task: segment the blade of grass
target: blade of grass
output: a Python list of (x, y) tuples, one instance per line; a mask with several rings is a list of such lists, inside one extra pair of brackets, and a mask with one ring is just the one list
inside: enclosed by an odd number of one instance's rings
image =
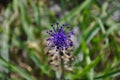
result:
[[(9, 7), (6, 9), (5, 14), (5, 19), (2, 25), (2, 28), (3, 32), (1, 36), (1, 50), (0, 48), (1, 52), (0, 50), (1, 54), (0, 55), (7, 61), (9, 61), (9, 43), (8, 45), (9, 37), (9, 29), (11, 21), (10, 19), (9, 21), (9, 17), (11, 13), (11, 8), (9, 4)], [(9, 73), (9, 69), (7, 68), (3, 68), (3, 72), (4, 71), (7, 73)]]
[(83, 76), (92, 68), (100, 61), (102, 57), (101, 56), (100, 54), (99, 57), (98, 55), (94, 61), (93, 61), (80, 71), (79, 70), (78, 74), (74, 75), (73, 78), (76, 79), (77, 79)]
[(77, 14), (81, 12), (79, 11), (81, 11), (85, 8), (89, 6), (92, 2), (94, 0), (87, 0), (85, 1), (80, 5), (75, 8), (68, 13), (70, 14), (68, 14), (60, 20), (61, 23), (65, 23), (67, 21), (71, 20), (72, 18), (73, 17)]
[[(93, 23), (92, 21), (90, 25), (93, 27), (91, 29), (85, 30), (87, 31), (83, 33), (83, 38), (85, 41), (85, 42), (89, 43), (93, 37), (97, 34), (100, 29), (99, 25), (98, 27), (95, 21), (93, 21)], [(75, 50), (73, 54), (76, 55), (80, 52), (82, 46), (80, 44), (79, 47)]]
[(41, 62), (37, 56), (36, 56), (34, 51), (30, 50), (28, 50), (30, 58), (31, 58), (42, 71), (44, 73), (48, 75), (49, 76), (53, 75), (48, 73), (50, 73), (50, 70), (48, 66), (43, 63), (42, 64), (42, 60)]
[(4, 63), (5, 64), (1, 66), (6, 67), (8, 67), (5, 65), (9, 65), (10, 69), (18, 73), (24, 78), (28, 80), (36, 80), (32, 78), (29, 74), (19, 67), (12, 64), (7, 61), (2, 57), (0, 55), (0, 63)]
[(111, 71), (106, 74), (104, 74), (100, 76), (98, 76), (94, 78), (95, 80), (99, 79), (103, 79), (107, 77), (113, 76), (116, 77), (114, 75), (118, 73), (120, 73), (120, 69), (116, 69), (116, 70)]

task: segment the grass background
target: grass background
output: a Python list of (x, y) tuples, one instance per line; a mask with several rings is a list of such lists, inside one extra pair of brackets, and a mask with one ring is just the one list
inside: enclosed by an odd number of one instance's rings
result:
[(69, 72), (66, 72), (65, 75), (66, 80), (120, 80), (120, 28), (120, 24), (119, 15), (116, 15), (115, 12), (120, 9), (120, 5), (119, 0), (101, 0), (103, 1), (97, 0), (12, 0), (6, 5), (2, 3), (1, 2), (0, 23), (0, 80), (56, 80), (56, 71), (51, 70), (50, 65), (48, 65), (47, 60), (47, 56), (45, 56), (45, 40), (47, 37), (46, 31), (50, 29), (50, 25), (55, 23), (59, 21), (61, 25), (62, 24), (67, 22), (74, 31), (75, 29), (76, 34), (74, 38), (78, 40), (74, 43), (78, 44), (76, 45), (72, 54), (76, 57), (73, 63), (74, 72), (73, 73)]

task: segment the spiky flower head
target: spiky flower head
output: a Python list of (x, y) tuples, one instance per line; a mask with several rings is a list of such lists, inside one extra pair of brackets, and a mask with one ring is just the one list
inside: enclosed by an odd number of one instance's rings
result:
[(57, 24), (56, 22), (56, 26), (55, 28), (52, 24), (51, 26), (53, 29), (48, 31), (47, 33), (51, 36), (48, 38), (47, 37), (48, 46), (53, 47), (55, 47), (57, 51), (58, 50), (64, 50), (68, 48), (73, 46), (73, 43), (71, 39), (71, 35), (75, 34), (72, 32), (74, 31), (71, 31), (67, 33), (65, 30), (65, 27), (67, 29), (66, 25), (64, 23), (61, 27), (58, 22)]

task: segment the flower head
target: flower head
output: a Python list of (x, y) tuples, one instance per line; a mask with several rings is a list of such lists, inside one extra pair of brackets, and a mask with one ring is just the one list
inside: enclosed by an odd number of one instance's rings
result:
[(55, 28), (52, 24), (51, 27), (54, 29), (47, 32), (51, 37), (47, 38), (48, 46), (52, 47), (56, 47), (56, 50), (64, 50), (68, 48), (73, 46), (73, 43), (71, 39), (70, 40), (72, 34), (73, 35), (74, 34), (73, 31), (70, 31), (68, 34), (65, 30), (66, 25), (64, 24), (61, 26), (59, 26), (59, 23), (56, 23), (56, 27)]

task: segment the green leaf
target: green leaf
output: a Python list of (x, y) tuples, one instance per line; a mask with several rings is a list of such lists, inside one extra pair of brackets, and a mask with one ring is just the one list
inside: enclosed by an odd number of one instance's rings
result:
[(94, 67), (95, 67), (95, 66), (102, 58), (101, 55), (97, 56), (97, 58), (93, 61), (91, 61), (91, 63), (85, 66), (86, 67), (81, 70), (79, 70), (77, 74), (72, 77), (75, 79), (77, 79), (83, 76), (90, 70)]
[[(4, 67), (10, 67), (10, 69), (18, 73), (24, 78), (28, 80), (36, 80), (32, 78), (31, 75), (30, 75), (25, 71), (19, 67), (12, 64), (8, 62), (0, 56), (0, 63), (2, 63), (3, 65), (0, 66)], [(3, 63), (4, 63), (5, 64), (3, 64)]]
[(60, 22), (63, 23), (72, 19), (75, 15), (80, 13), (80, 11), (81, 11), (85, 8), (89, 6), (92, 2), (94, 0), (87, 0), (85, 1), (80, 5), (75, 8), (69, 12), (70, 13), (65, 16), (65, 18), (64, 16)]

